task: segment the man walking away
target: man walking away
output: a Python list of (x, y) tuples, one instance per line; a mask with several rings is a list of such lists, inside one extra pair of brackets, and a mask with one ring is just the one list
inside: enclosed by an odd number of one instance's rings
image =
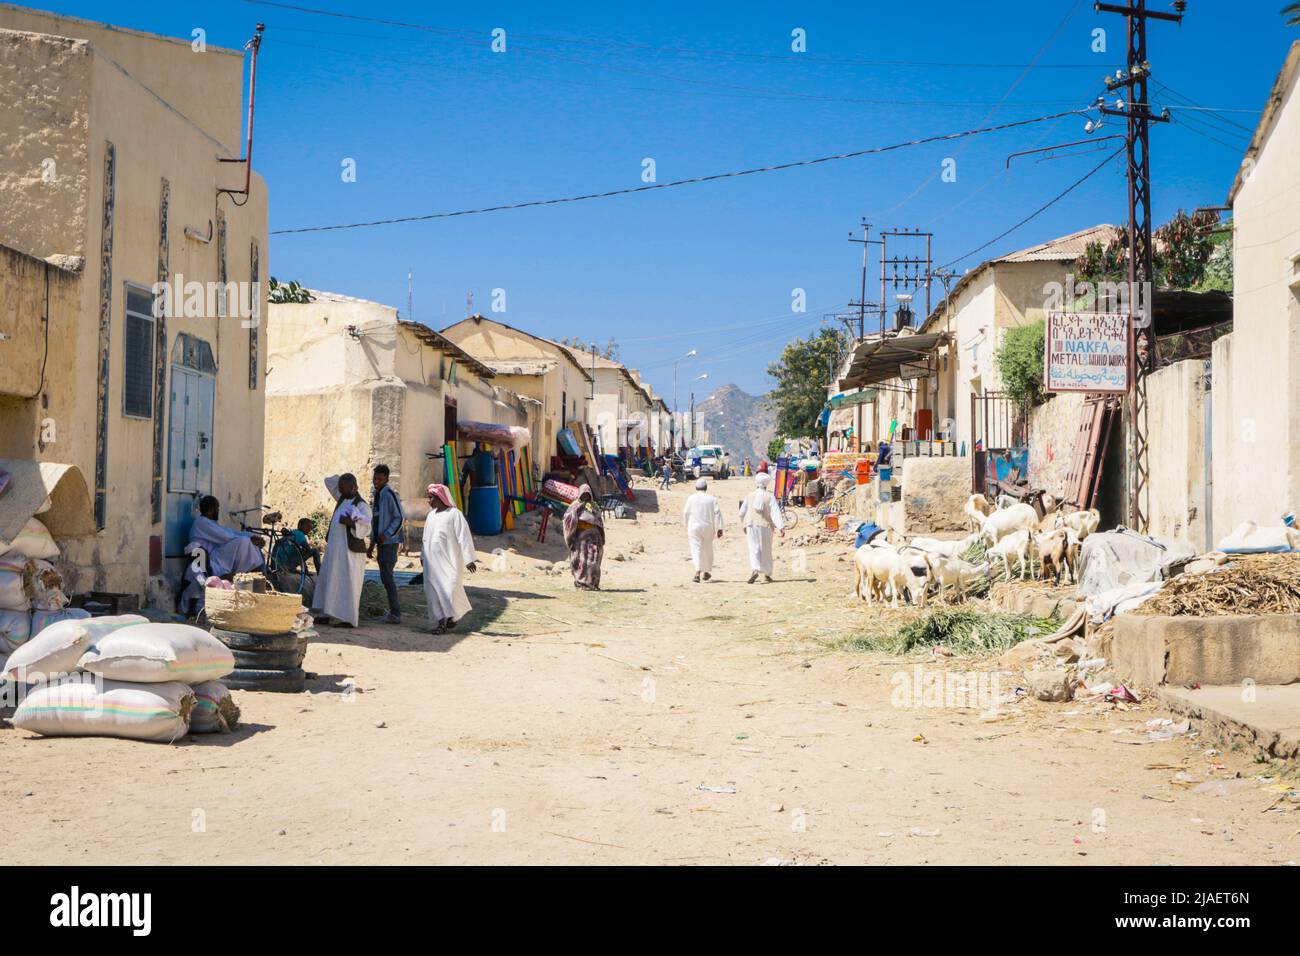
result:
[(772, 583), (773, 561), (772, 549), (774, 529), (784, 536), (784, 520), (779, 506), (770, 490), (771, 475), (763, 470), (755, 478), (756, 489), (741, 502), (741, 518), (746, 534), (752, 572), (748, 583), (755, 583), (761, 573), (767, 583)]
[(386, 464), (379, 464), (374, 468), (372, 482), (375, 490), (372, 505), (374, 520), (372, 525), (373, 537), (367, 553), (368, 558), (377, 550), (380, 578), (386, 592), (390, 610), (383, 618), (383, 623), (396, 624), (401, 623), (401, 609), (399, 596), (393, 573), (402, 541), (404, 514), (400, 500), (394, 488), (389, 484), (390, 470)]
[(372, 511), (359, 492), (355, 476), (346, 473), (340, 476), (325, 478), (325, 486), (338, 501), (327, 532), (325, 553), (312, 604), (312, 613), (318, 616), (332, 618), (336, 625), (354, 627), (358, 624), (359, 605), (364, 577), (367, 551), (366, 539), (371, 535)]
[(724, 524), (721, 509), (717, 498), (707, 493), (707, 481), (701, 478), (695, 484), (696, 491), (688, 498), (683, 511), (683, 521), (686, 526), (692, 561), (695, 569), (694, 582), (710, 581), (713, 562), (714, 539), (722, 537)]

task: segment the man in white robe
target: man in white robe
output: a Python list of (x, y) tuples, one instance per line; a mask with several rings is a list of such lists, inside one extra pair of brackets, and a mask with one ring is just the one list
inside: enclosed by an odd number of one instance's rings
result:
[(423, 582), (431, 631), (435, 634), (445, 634), (461, 618), (472, 609), (464, 588), (464, 571), (475, 573), (477, 569), (475, 547), (470, 528), (463, 514), (452, 505), (449, 489), (443, 484), (431, 484), (426, 488), (431, 510), (425, 522), (421, 551)]
[(263, 567), (265, 560), (260, 548), (265, 541), (261, 537), (229, 529), (219, 524), (219, 500), (209, 494), (199, 500), (199, 515), (194, 519), (190, 534), (190, 545), (202, 547), (207, 554), (207, 574), (223, 578), (229, 578), (236, 574), (255, 571)]
[(748, 583), (755, 583), (761, 573), (767, 583), (772, 583), (773, 561), (773, 530), (784, 536), (784, 521), (779, 505), (770, 490), (771, 475), (761, 471), (755, 478), (756, 489), (741, 502), (741, 518), (746, 534), (752, 572)]
[[(364, 498), (358, 494), (357, 481), (352, 474), (325, 479), (326, 487), (338, 501), (328, 529), (325, 552), (313, 597), (312, 614), (333, 619), (335, 625), (356, 627), (359, 617), (359, 608), (366, 561), (366, 541), (371, 534), (372, 512)], [(349, 533), (361, 543), (360, 551), (349, 549)]]
[(683, 512), (683, 522), (686, 527), (693, 565), (695, 569), (694, 583), (710, 580), (714, 557), (714, 539), (722, 537), (724, 524), (722, 513), (717, 498), (707, 493), (707, 481), (701, 477), (695, 484), (696, 491), (687, 499)]

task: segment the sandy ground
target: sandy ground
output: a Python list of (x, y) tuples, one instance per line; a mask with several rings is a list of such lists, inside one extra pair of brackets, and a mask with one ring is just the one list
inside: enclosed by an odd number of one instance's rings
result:
[[(555, 527), (544, 550), (515, 535), (519, 553), (494, 558), (486, 549), (509, 542), (481, 538), (483, 565), (469, 592), (477, 609), (463, 632), (437, 638), (412, 626), (322, 629), (305, 665), (319, 675), (300, 696), (236, 692), (246, 724), (232, 735), (189, 738), (173, 747), (104, 739), (39, 739), (0, 725), (1, 800), (9, 807), (6, 847), (14, 858), (37, 863), (812, 863), (1279, 864), (1300, 859), (1300, 812), (1265, 812), (1278, 795), (1259, 782), (1221, 797), (1191, 792), (1190, 781), (1278, 771), (1195, 739), (1145, 742), (1146, 721), (1164, 716), (1158, 707), (1023, 701), (989, 715), (972, 708), (895, 706), (897, 688), (921, 669), (988, 670), (989, 661), (899, 657), (843, 649), (873, 614), (850, 598), (852, 578), (845, 548), (798, 549), (790, 539), (778, 552), (777, 583), (750, 586), (742, 537), (733, 527), (721, 542), (715, 582), (693, 585), (679, 515), (688, 489), (640, 490), (638, 521), (609, 521), (602, 593), (575, 592), (569, 576), (542, 570), (562, 556)], [(735, 479), (714, 485), (729, 519), (749, 480)]]

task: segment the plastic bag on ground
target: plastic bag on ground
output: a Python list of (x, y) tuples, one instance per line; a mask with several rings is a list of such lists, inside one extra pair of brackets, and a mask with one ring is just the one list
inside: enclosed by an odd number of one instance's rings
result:
[(187, 732), (195, 698), (191, 686), (180, 682), (155, 683), (146, 685), (105, 680), (100, 689), (94, 680), (73, 678), (39, 686), (29, 692), (18, 706), (11, 720), (13, 727), (45, 736), (106, 736), (167, 743), (173, 742)]
[(77, 670), (77, 662), (95, 641), (106, 634), (125, 627), (147, 623), (147, 619), (139, 615), (128, 614), (95, 618), (72, 618), (53, 623), (43, 628), (39, 634), (13, 651), (0, 676), (21, 683), (43, 683)]
[(206, 631), (190, 625), (166, 623), (143, 623), (112, 631), (95, 641), (77, 662), (80, 668), (113, 680), (147, 683), (178, 681), (192, 684), (224, 677), (234, 671), (234, 659), (230, 649)]

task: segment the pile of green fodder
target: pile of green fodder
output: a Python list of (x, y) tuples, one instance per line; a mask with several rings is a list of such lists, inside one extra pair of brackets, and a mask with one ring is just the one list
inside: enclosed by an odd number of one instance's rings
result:
[(959, 653), (1001, 653), (1027, 639), (1052, 633), (1058, 624), (1052, 619), (1035, 618), (1028, 615), (961, 608), (939, 608), (925, 612), (913, 620), (904, 624), (893, 634), (880, 636), (864, 642), (889, 653), (905, 653), (918, 648), (942, 646)]

